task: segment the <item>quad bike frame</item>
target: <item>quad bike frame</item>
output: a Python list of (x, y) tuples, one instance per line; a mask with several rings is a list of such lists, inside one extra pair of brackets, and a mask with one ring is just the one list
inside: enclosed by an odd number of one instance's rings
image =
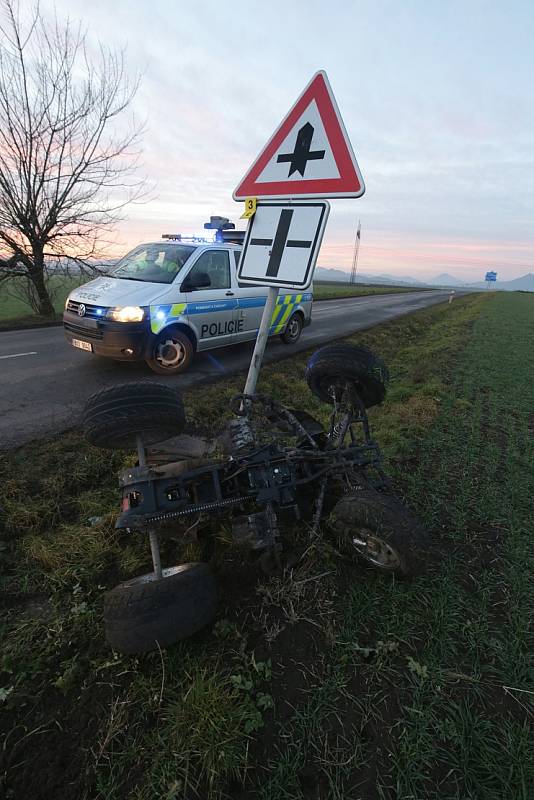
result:
[[(380, 403), (384, 396), (387, 371), (382, 362), (368, 350), (341, 343), (322, 348), (311, 357), (307, 370), (307, 382), (315, 395), (332, 406), (328, 429), (306, 412), (288, 408), (266, 394), (236, 395), (230, 403), (233, 416), (221, 437), (199, 449), (204, 454), (185, 458), (179, 446), (169, 445), (170, 460), (165, 464), (152, 463), (150, 445), (170, 437), (168, 432), (186, 424), (180, 399), (167, 387), (147, 383), (105, 390), (89, 399), (84, 423), (91, 442), (105, 446), (137, 444), (138, 465), (123, 470), (118, 477), (123, 500), (116, 528), (149, 535), (154, 573), (126, 582), (107, 594), (107, 639), (122, 652), (136, 652), (183, 638), (209, 622), (215, 611), (215, 591), (207, 563), (162, 569), (158, 537), (171, 531), (175, 539), (183, 527), (189, 530), (208, 516), (229, 518), (233, 540), (259, 553), (259, 563), (266, 571), (281, 567), (282, 527), (290, 521), (304, 524), (312, 541), (322, 533), (321, 523), (328, 517), (338, 528), (337, 543), (341, 550), (352, 552), (381, 570), (404, 577), (411, 573), (413, 551), (419, 545), (415, 528), (404, 520), (404, 508), (388, 495), (389, 488), (378, 445), (371, 437), (366, 407)], [(189, 601), (195, 585), (198, 597), (184, 626), (180, 622), (181, 610)], [(140, 607), (136, 619), (131, 618), (135, 602)], [(164, 606), (172, 603), (172, 613), (165, 614)], [(151, 606), (150, 595), (160, 596)], [(331, 498), (342, 498), (335, 506)], [(123, 630), (126, 615), (129, 629)]]

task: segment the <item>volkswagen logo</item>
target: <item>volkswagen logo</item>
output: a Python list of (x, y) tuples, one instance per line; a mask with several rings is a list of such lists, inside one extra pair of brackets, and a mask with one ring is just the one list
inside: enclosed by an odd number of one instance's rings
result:
[(78, 308), (78, 312), (77, 312), (80, 317), (82, 317), (85, 315), (86, 311), (86, 306), (82, 303), (81, 303)]

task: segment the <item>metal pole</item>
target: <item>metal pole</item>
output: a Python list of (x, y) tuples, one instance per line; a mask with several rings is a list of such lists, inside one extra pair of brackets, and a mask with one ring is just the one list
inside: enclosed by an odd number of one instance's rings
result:
[[(162, 579), (162, 571), (160, 554), (157, 533), (153, 530), (149, 532), (149, 537), (154, 571), (156, 579)], [(139, 466), (146, 466), (146, 452), (142, 438), (139, 434), (136, 438)]]
[(275, 309), (279, 291), (279, 287), (269, 287), (269, 291), (261, 320), (257, 338), (248, 373), (244, 390), (244, 395), (253, 395), (255, 392), (264, 353), (270, 330), (272, 317)]
[(356, 283), (356, 275), (360, 242), (360, 238), (361, 226), (360, 220), (358, 220), (358, 224), (354, 247), (352, 268), (350, 281), (351, 285)]
[(154, 530), (149, 531), (149, 535), (151, 551), (153, 563), (154, 571), (156, 579), (162, 579), (162, 571), (160, 553), (159, 548), (159, 544), (157, 534)]

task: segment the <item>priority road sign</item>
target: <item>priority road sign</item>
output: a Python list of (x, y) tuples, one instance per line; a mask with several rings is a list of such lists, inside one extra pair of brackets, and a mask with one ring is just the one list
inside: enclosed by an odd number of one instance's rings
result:
[(365, 186), (335, 99), (325, 71), (318, 71), (302, 93), (235, 190), (233, 196), (236, 201), (251, 197), (262, 199), (286, 198), (357, 197), (363, 195)]
[(293, 287), (305, 289), (311, 284), (316, 261), (330, 209), (329, 202), (318, 202), (272, 203), (258, 203), (255, 214), (248, 226), (238, 270), (238, 280), (243, 283), (264, 284), (273, 287)]

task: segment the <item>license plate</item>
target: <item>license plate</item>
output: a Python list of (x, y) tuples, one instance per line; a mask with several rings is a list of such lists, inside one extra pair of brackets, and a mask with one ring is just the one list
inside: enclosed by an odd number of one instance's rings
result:
[(76, 339), (72, 339), (72, 345), (77, 348), (90, 352), (94, 351), (93, 350), (93, 347), (91, 343)]

